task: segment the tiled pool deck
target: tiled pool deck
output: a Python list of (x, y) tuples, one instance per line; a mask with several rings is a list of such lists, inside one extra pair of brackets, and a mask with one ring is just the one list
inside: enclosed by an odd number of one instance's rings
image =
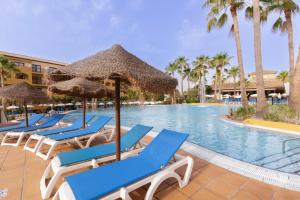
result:
[[(176, 183), (171, 179), (166, 181), (160, 186), (155, 195), (156, 200), (164, 199), (165, 200), (182, 200), (186, 199), (203, 200), (239, 199), (244, 200), (265, 200), (293, 200), (300, 199), (300, 193), (284, 189), (253, 180), (231, 172), (222, 168), (216, 166), (198, 158), (193, 156), (195, 162), (193, 171), (190, 182), (184, 189), (180, 189)], [(23, 150), (23, 146), (19, 147), (0, 147), (0, 189), (8, 189), (7, 197), (2, 199), (23, 200), (36, 200), (41, 199), (39, 187), (39, 182), (43, 172), (49, 161), (47, 162), (36, 156), (32, 153)], [(143, 187), (131, 193), (132, 199), (143, 199), (147, 188)], [(152, 138), (148, 137), (143, 140), (148, 143)], [(187, 154), (180, 150), (179, 154)], [(182, 172), (185, 170), (183, 169), (178, 172)], [(67, 146), (63, 148), (71, 148)]]

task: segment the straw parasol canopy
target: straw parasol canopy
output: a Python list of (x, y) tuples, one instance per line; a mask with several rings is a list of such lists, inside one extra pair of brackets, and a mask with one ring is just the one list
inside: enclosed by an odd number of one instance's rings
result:
[(94, 81), (90, 81), (84, 78), (77, 77), (70, 80), (58, 82), (48, 87), (48, 91), (59, 94), (64, 94), (70, 96), (82, 97), (87, 98), (91, 98), (104, 97), (104, 96), (112, 94), (112, 91), (108, 90), (106, 87), (99, 83)]
[(122, 46), (118, 45), (113, 45), (110, 49), (104, 50), (86, 58), (73, 63), (54, 72), (50, 76), (50, 78), (55, 81), (67, 79), (71, 77), (83, 77), (91, 80), (95, 80), (114, 79), (115, 76), (119, 77), (122, 82), (126, 82), (133, 86), (138, 88), (142, 91), (146, 91), (156, 93), (169, 93), (176, 88), (177, 84), (177, 80), (148, 64), (143, 61), (134, 55), (125, 50)]
[(26, 118), (26, 125), (28, 128), (28, 116), (27, 103), (30, 102), (42, 102), (49, 101), (49, 99), (46, 93), (41, 90), (34, 87), (28, 83), (26, 82), (22, 82), (13, 85), (7, 86), (0, 88), (0, 96), (3, 97), (11, 99), (15, 99), (19, 101), (23, 102)]
[(85, 123), (86, 103), (86, 98), (98, 98), (106, 96), (111, 96), (113, 92), (112, 91), (107, 89), (106, 87), (99, 83), (94, 81), (90, 81), (84, 78), (77, 77), (70, 80), (58, 82), (48, 87), (48, 91), (53, 93), (69, 95), (69, 96), (82, 97), (84, 106), (83, 107), (83, 122), (82, 127), (85, 128)]
[(116, 120), (116, 156), (117, 160), (120, 160), (120, 82), (124, 82), (137, 88), (143, 92), (147, 91), (154, 93), (172, 93), (175, 89), (178, 83), (177, 80), (148, 64), (129, 52), (119, 45), (113, 45), (111, 48), (97, 53), (93, 55), (61, 68), (50, 75), (50, 79), (55, 80), (68, 79), (71, 77), (83, 77), (92, 80), (101, 80), (110, 79), (115, 80), (115, 98)]

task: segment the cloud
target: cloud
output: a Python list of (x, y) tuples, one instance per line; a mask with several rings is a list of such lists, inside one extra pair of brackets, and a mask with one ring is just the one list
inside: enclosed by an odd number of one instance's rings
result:
[(118, 28), (120, 26), (121, 20), (117, 15), (112, 15), (109, 20), (109, 24), (111, 28)]
[(191, 23), (188, 19), (184, 19), (180, 29), (178, 33), (177, 40), (179, 43), (179, 49), (184, 52), (185, 51), (194, 51), (198, 49), (201, 45), (202, 40), (205, 35), (205, 31), (201, 27), (196, 24)]
[(96, 10), (101, 11), (105, 11), (105, 10), (107, 11), (112, 10), (113, 6), (113, 4), (111, 0), (91, 0), (93, 6)]

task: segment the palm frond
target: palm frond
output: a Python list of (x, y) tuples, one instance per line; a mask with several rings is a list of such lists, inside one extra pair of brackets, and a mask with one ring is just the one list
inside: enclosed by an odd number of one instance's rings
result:
[(228, 19), (228, 17), (226, 13), (223, 13), (220, 17), (217, 22), (217, 26), (220, 28), (222, 28), (226, 23)]
[(212, 18), (208, 21), (207, 30), (209, 33), (212, 29), (212, 28), (216, 26), (217, 22), (218, 21), (216, 17), (215, 17), (213, 18)]

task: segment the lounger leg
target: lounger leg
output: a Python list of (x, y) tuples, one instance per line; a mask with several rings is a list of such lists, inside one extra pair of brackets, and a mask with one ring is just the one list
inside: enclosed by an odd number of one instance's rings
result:
[[(62, 173), (61, 172), (63, 171), (59, 170), (56, 173), (55, 171), (52, 177), (51, 176), (52, 163), (49, 163), (49, 164), (45, 170), (45, 171), (40, 181), (40, 187), (42, 198), (43, 199), (48, 199), (50, 196), (57, 181), (58, 180)], [(46, 184), (46, 181), (49, 177), (50, 179), (50, 180), (48, 184)]]
[(69, 185), (67, 184), (69, 183), (64, 182), (59, 188), (59, 189), (56, 193), (53, 198), (53, 200), (75, 200), (75, 198), (71, 189)]
[(177, 173), (173, 172), (165, 172), (167, 173), (162, 173), (158, 176), (155, 177), (151, 182), (151, 183), (150, 187), (149, 187), (145, 197), (145, 200), (152, 200), (153, 198), (153, 196), (157, 189), (161, 184), (161, 183), (169, 178), (176, 178), (179, 184), (181, 182), (181, 178), (180, 177)]
[[(157, 189), (161, 183), (169, 178), (174, 178), (178, 181), (180, 189), (187, 185), (188, 182), (190, 178), (193, 166), (193, 160), (191, 157), (187, 157), (182, 160), (178, 161), (178, 164), (175, 163), (174, 167), (173, 167), (168, 170), (163, 171), (163, 172), (158, 174), (151, 182), (151, 184), (146, 194), (145, 199), (146, 200), (152, 200), (154, 194)], [(183, 165), (187, 165), (186, 171), (184, 176), (182, 180), (181, 178), (178, 173), (177, 173), (174, 171), (180, 167), (185, 166)]]
[(121, 188), (120, 191), (120, 197), (124, 200), (131, 200), (131, 197), (129, 195), (127, 190), (125, 189), (127, 188)]
[[(60, 142), (54, 141), (46, 142), (45, 141), (47, 140), (46, 138), (43, 143), (41, 143), (41, 144), (38, 148), (37, 152), (36, 150), (36, 155), (44, 159), (45, 160), (47, 160), (52, 157), (52, 154), (54, 150), (59, 143)], [(45, 142), (45, 143), (46, 144), (50, 146), (50, 147), (47, 153), (45, 154), (44, 155), (41, 151), (41, 149), (44, 143)]]
[[(37, 150), (40, 145), (45, 137), (37, 135), (31, 135), (29, 139), (27, 141), (24, 147), (24, 150), (27, 150), (31, 152), (36, 153)], [(32, 141), (34, 141), (35, 139), (36, 143), (33, 147), (31, 147), (29, 146)]]
[[(3, 139), (1, 143), (1, 146), (19, 146), (21, 143), (24, 137), (27, 133), (23, 132), (8, 132)], [(15, 143), (6, 142), (7, 139), (8, 141), (10, 137), (14, 137), (17, 138), (17, 142)]]

